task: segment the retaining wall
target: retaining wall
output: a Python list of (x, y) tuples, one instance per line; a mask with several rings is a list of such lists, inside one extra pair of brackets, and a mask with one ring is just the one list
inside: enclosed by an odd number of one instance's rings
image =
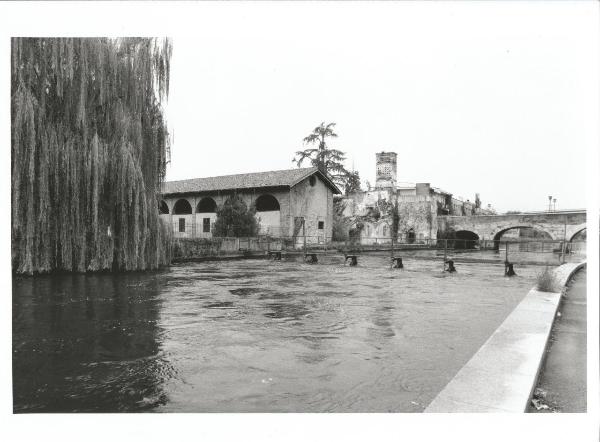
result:
[[(436, 397), (424, 411), (429, 412), (525, 412), (536, 384), (543, 361), (547, 344), (562, 294), (553, 292), (540, 292), (534, 288), (530, 290), (523, 300), (477, 352)], [(556, 281), (563, 289), (575, 272), (586, 263), (567, 263), (553, 270)]]

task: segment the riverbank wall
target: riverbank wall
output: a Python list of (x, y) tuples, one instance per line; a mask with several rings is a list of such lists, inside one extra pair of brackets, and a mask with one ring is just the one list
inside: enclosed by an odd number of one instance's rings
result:
[(533, 287), (521, 302), (475, 354), (426, 408), (424, 412), (514, 412), (521, 413), (526, 411), (542, 368), (551, 331), (566, 284), (579, 269), (585, 266), (585, 262), (579, 263), (568, 263), (552, 270), (555, 282), (561, 288), (561, 292), (542, 292)]
[(237, 257), (242, 258), (252, 255), (257, 255), (264, 256), (265, 252), (282, 250), (282, 241), (275, 238), (270, 238), (251, 237), (247, 238), (174, 238), (172, 244), (172, 262), (190, 261), (198, 259), (205, 260), (212, 258), (216, 259), (225, 257), (232, 258)]

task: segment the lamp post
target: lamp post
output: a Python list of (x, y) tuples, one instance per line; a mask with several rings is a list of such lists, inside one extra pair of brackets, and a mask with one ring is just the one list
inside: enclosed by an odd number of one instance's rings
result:
[(552, 209), (552, 196), (548, 196), (549, 204), (549, 213)]

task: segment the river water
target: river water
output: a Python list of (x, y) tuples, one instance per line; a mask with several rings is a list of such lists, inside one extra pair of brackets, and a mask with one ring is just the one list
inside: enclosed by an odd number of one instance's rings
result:
[(359, 257), (359, 267), (344, 267), (343, 258), (329, 255), (313, 265), (295, 261), (250, 260), (181, 264), (159, 272), (146, 273), (15, 277), (13, 281), (13, 380), (15, 412), (117, 412), (122, 411), (215, 412), (421, 412), (525, 296), (543, 266), (516, 266), (518, 277), (506, 278), (498, 263), (459, 263), (455, 274), (443, 273), (440, 260), (411, 260), (407, 251), (404, 270), (390, 270), (386, 254)]

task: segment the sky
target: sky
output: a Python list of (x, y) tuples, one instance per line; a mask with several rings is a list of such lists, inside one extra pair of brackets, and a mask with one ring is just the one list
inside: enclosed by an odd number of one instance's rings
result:
[(167, 180), (291, 168), (295, 151), (303, 149), (302, 138), (321, 122), (335, 122), (338, 136), (329, 145), (347, 153), (346, 168), (358, 170), (364, 185), (375, 181), (375, 153), (384, 150), (398, 153), (398, 182), (427, 182), (472, 202), (479, 192), (484, 205), (490, 204), (498, 210), (546, 210), (549, 194), (557, 199), (556, 209), (585, 208), (585, 165), (587, 128), (585, 117), (598, 78), (590, 78), (590, 50), (594, 50), (595, 27), (582, 19), (582, 10), (557, 3), (513, 3), (506, 5), (485, 2), (427, 3), (327, 4), (281, 8), (264, 3), (257, 7), (216, 8), (199, 18), (195, 27), (175, 34), (167, 116), (173, 137)]

